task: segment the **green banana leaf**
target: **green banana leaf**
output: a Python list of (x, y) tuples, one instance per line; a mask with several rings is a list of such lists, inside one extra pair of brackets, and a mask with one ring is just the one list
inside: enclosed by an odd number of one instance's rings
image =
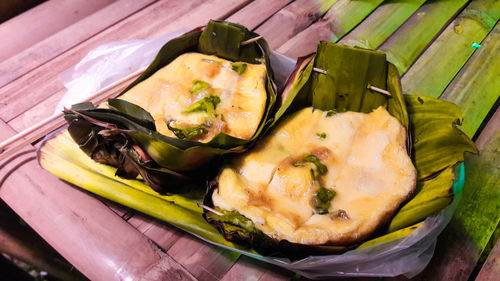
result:
[[(462, 120), (458, 107), (451, 103), (432, 98), (413, 96), (403, 96), (396, 67), (387, 61), (384, 53), (323, 42), (320, 42), (316, 54), (300, 59), (288, 80), (281, 98), (281, 105), (275, 116), (273, 125), (295, 111), (311, 106), (315, 108), (337, 112), (353, 111), (367, 113), (381, 106), (385, 107), (391, 115), (398, 119), (407, 131), (408, 152), (418, 172), (417, 187), (414, 197), (396, 213), (389, 225), (388, 232), (393, 232), (424, 220), (427, 216), (437, 213), (451, 202), (453, 198), (452, 186), (454, 178), (453, 169), (464, 160), (464, 153), (479, 153), (471, 140), (456, 127)], [(332, 254), (348, 250), (348, 247), (330, 246), (315, 247), (296, 244), (285, 241), (276, 241), (261, 232), (247, 219), (237, 212), (217, 209), (222, 215), (206, 210), (204, 216), (208, 222), (218, 229), (224, 237), (230, 241), (251, 247), (261, 254), (287, 257), (297, 259), (311, 255)], [(211, 196), (217, 185), (213, 183), (205, 199), (205, 205), (213, 207)], [(391, 96), (369, 90), (369, 85), (389, 91)], [(327, 71), (325, 75), (321, 70)]]
[(259, 36), (238, 24), (211, 20), (205, 28), (198, 28), (168, 42), (162, 47), (154, 60), (141, 76), (129, 85), (121, 94), (153, 75), (157, 71), (185, 52), (197, 52), (213, 55), (233, 61), (241, 61), (251, 63), (265, 63), (267, 72), (267, 100), (265, 112), (255, 133), (251, 139), (240, 139), (221, 133), (206, 143), (168, 137), (157, 132), (153, 117), (146, 110), (132, 103), (118, 99), (108, 99), (109, 108), (97, 108), (90, 103), (77, 104), (64, 112), (71, 136), (86, 154), (98, 162), (118, 167), (117, 175), (131, 180), (139, 175), (157, 192), (175, 192), (179, 183), (200, 180), (206, 176), (205, 172), (194, 171), (220, 155), (233, 152), (241, 152), (248, 148), (263, 132), (270, 119), (276, 98), (276, 91), (269, 59), (270, 52), (266, 42), (263, 38), (242, 47), (241, 42)]

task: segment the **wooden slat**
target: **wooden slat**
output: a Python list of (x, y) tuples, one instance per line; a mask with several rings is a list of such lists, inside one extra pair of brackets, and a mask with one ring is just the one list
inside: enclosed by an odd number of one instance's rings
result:
[[(63, 86), (59, 80), (58, 75), (65, 70), (75, 65), (84, 56), (91, 50), (102, 44), (112, 41), (131, 39), (135, 39), (161, 33), (161, 28), (155, 24), (166, 24), (174, 22), (181, 15), (186, 14), (201, 3), (200, 1), (187, 1), (174, 0), (156, 3), (111, 27), (90, 39), (75, 47), (71, 51), (64, 53), (56, 58), (24, 76), (1, 88), (0, 89), (0, 101), (8, 104), (0, 106), (0, 118), (7, 122), (29, 108), (44, 100), (58, 91), (63, 89)], [(163, 15), (162, 11), (176, 11), (176, 13), (167, 13)]]
[(467, 63), (453, 80), (442, 95), (441, 99), (452, 101), (461, 107), (464, 117), (464, 122), (461, 128), (468, 136), (473, 137), (485, 117), (500, 95), (500, 68), (498, 67), (500, 64), (500, 24), (497, 24), (484, 41), (481, 48), (477, 50)]
[(497, 243), (493, 250), (490, 254), (486, 262), (483, 266), (476, 279), (476, 281), (496, 281), (499, 279), (500, 273), (500, 242), (497, 242)]
[[(138, 11), (157, 0), (139, 0), (135, 1), (125, 0), (119, 0), (82, 19), (77, 22), (66, 27), (60, 31), (36, 43), (32, 44), (23, 51), (19, 50), (9, 58), (4, 61), (0, 62), (0, 87), (5, 85), (73, 47), (78, 44), (101, 32), (110, 26)], [(64, 3), (71, 3), (67, 1)]]
[[(18, 131), (18, 132), (28, 127), (30, 127), (42, 120), (51, 116), (55, 113), (55, 108), (62, 96), (67, 90), (63, 88), (47, 99), (40, 103), (35, 106), (28, 111), (21, 115), (20, 118), (16, 118), (8, 124)], [(100, 97), (112, 96), (117, 94), (124, 90), (131, 82), (137, 78), (136, 76), (131, 76), (131, 77), (119, 83), (103, 92), (95, 99), (91, 100), (91, 102), (98, 103), (102, 102)], [(19, 121), (22, 124), (18, 124)]]
[(294, 273), (278, 267), (247, 257), (242, 255), (234, 265), (227, 273), (223, 278), (222, 281), (234, 281), (232, 280), (251, 281), (264, 280), (268, 281), (289, 280), (294, 276)]
[[(158, 272), (174, 276), (181, 276), (187, 280), (192, 279), (191, 275), (167, 255), (161, 253), (147, 238), (117, 216), (99, 201), (76, 188), (72, 188), (41, 168), (35, 160), (34, 153), (28, 153), (7, 162), (0, 171), (0, 197), (54, 248), (91, 280), (111, 280), (131, 278), (137, 280), (146, 275)], [(0, 122), (0, 129), (3, 136), (8, 136), (14, 133), (5, 123)]]
[(324, 17), (303, 31), (297, 34), (291, 39), (278, 48), (278, 52), (285, 54), (291, 57), (298, 57), (306, 55), (316, 51), (317, 43), (322, 40), (325, 41), (336, 42), (356, 26), (378, 6), (384, 1), (380, 0), (354, 1), (350, 0), (338, 0), (329, 10)]
[(111, 3), (117, 0), (74, 0), (70, 1), (60, 0), (52, 0), (44, 3), (0, 25), (0, 36), (2, 39), (2, 44), (0, 44), (0, 62), (24, 49), (25, 49), (64, 28)]
[(184, 232), (172, 226), (153, 218), (146, 215), (140, 214), (134, 214), (134, 216), (129, 219), (128, 222), (129, 223), (146, 236), (153, 241), (165, 251), (168, 251), (171, 247), (184, 233)]
[(419, 55), (446, 24), (467, 2), (466, 0), (457, 0), (453, 1), (441, 0), (432, 0), (427, 2), (421, 7), (394, 33), (379, 47), (379, 50), (386, 52), (389, 61), (395, 64), (401, 74), (407, 70)]
[(240, 255), (235, 252), (218, 247), (210, 245), (189, 234), (185, 234), (166, 252), (196, 277), (199, 281), (211, 281), (220, 280), (233, 265)]
[[(208, 2), (199, 0), (191, 1), (172, 0), (156, 3), (137, 13), (123, 21), (109, 28), (105, 31), (40, 67), (36, 70), (7, 85), (0, 89), (0, 101), (7, 103), (6, 105), (0, 104), (0, 118), (4, 120), (9, 121), (56, 93), (62, 96), (65, 90), (57, 77), (58, 74), (74, 65), (87, 53), (101, 44), (113, 41), (150, 37), (182, 28), (193, 28), (206, 24), (209, 19), (223, 19), (249, 2), (249, 0), (216, 0)], [(46, 112), (44, 116), (49, 116), (52, 112)], [(176, 11), (175, 13), (165, 11)]]
[(480, 150), (480, 156), (469, 157), (465, 164), (465, 180), (464, 193), (455, 215), (449, 225), (438, 239), (436, 251), (427, 269), (421, 274), (417, 280), (467, 280), (489, 239), (500, 221), (499, 205), (500, 199), (500, 168), (498, 164), (500, 160), (500, 111), (497, 111), (486, 127), (476, 144)]
[(285, 7), (275, 14), (258, 28), (256, 30), (257, 33), (265, 37), (271, 49), (275, 49), (283, 44), (297, 33), (303, 30), (310, 25), (328, 11), (328, 10), (336, 0), (298, 0)]
[(235, 22), (243, 25), (249, 29), (252, 30), (258, 26), (263, 22), (274, 14), (290, 2), (290, 0), (275, 0), (271, 1), (267, 0), (256, 0), (251, 3), (235, 13), (226, 19), (227, 21), (231, 22)]
[(352, 46), (356, 46), (368, 49), (375, 49), (385, 40), (401, 25), (426, 1), (424, 0), (410, 1), (391, 0), (385, 1), (353, 30), (337, 43)]
[(442, 33), (419, 58), (411, 68), (405, 74), (402, 79), (402, 85), (405, 93), (409, 94), (439, 97), (450, 82), (460, 70), (475, 50), (472, 46), (473, 43), (481, 43), (496, 23), (500, 17), (500, 1), (490, 0), (479, 0), (472, 2), (461, 12), (459, 16), (452, 21)]

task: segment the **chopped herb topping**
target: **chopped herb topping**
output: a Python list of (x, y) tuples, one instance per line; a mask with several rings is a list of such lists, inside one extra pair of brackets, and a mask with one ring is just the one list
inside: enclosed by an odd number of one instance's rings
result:
[(318, 214), (327, 214), (328, 212), (328, 208), (330, 207), (330, 203), (336, 194), (336, 192), (328, 189), (322, 186), (321, 185), (319, 189), (316, 193), (314, 198), (313, 199), (315, 207), (315, 212)]
[(318, 173), (321, 175), (324, 174), (326, 174), (328, 171), (327, 167), (319, 161), (318, 157), (312, 154), (305, 154), (302, 160), (297, 162), (293, 164), (294, 167), (298, 167), (306, 165), (307, 163), (311, 163), (315, 165)]
[(240, 75), (246, 70), (247, 66), (247, 64), (245, 63), (231, 63), (232, 70), (236, 72)]
[(194, 103), (182, 112), (183, 114), (197, 112), (205, 112), (211, 117), (215, 117), (215, 109), (220, 102), (220, 97), (216, 96), (208, 96)]
[(200, 136), (208, 132), (206, 129), (200, 126), (188, 127), (182, 127), (171, 125), (167, 121), (167, 126), (169, 130), (173, 132), (176, 137), (180, 139), (192, 139), (196, 137)]
[(190, 90), (188, 91), (192, 94), (198, 94), (210, 88), (211, 87), (210, 84), (204, 81), (196, 79), (197, 80), (193, 80), (193, 84)]
[(327, 167), (320, 162), (317, 156), (310, 154), (305, 154), (302, 160), (293, 164), (293, 166), (297, 167), (306, 165), (306, 163), (313, 163), (316, 167), (316, 172), (311, 167), (310, 172), (312, 180), (312, 185), (319, 184), (319, 189), (314, 196), (312, 200), (312, 205), (313, 203), (315, 213), (323, 215), (328, 213), (328, 208), (330, 207), (330, 203), (334, 196), (335, 196), (336, 192), (325, 188), (322, 184), (319, 175), (325, 175), (328, 171)]
[(327, 136), (325, 132), (321, 132), (323, 133), (316, 133), (316, 136), (320, 139), (326, 139), (326, 135)]

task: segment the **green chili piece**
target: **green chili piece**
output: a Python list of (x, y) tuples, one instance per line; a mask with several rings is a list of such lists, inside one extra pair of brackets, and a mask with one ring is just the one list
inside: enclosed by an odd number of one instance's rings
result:
[(236, 72), (240, 75), (246, 70), (247, 66), (247, 64), (245, 63), (231, 63), (232, 70)]
[(312, 154), (305, 154), (302, 160), (293, 164), (293, 166), (298, 167), (303, 166), (308, 163), (313, 163), (316, 167), (317, 171), (320, 175), (325, 174), (328, 172), (328, 168), (323, 164), (319, 161), (318, 157)]
[(181, 112), (182, 113), (184, 114), (198, 112), (206, 112), (210, 117), (214, 117), (215, 115), (215, 109), (220, 102), (220, 97), (216, 96), (208, 96), (194, 103), (188, 107), (188, 108)]
[(320, 186), (320, 188), (317, 192), (314, 198), (315, 212), (318, 214), (326, 214), (328, 213), (328, 209), (330, 206), (331, 201), (334, 197), (336, 194), (336, 192), (328, 189), (322, 186)]
[(193, 80), (193, 84), (190, 90), (188, 91), (192, 94), (198, 94), (205, 90), (206, 90), (211, 87), (210, 84), (204, 81), (196, 79), (197, 80)]

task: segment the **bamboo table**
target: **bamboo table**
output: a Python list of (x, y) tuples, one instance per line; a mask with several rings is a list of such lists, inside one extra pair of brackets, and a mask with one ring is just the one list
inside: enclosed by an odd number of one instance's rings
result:
[[(428, 1), (372, 0), (272, 0), (168, 0), (53, 0), (44, 3), (0, 25), (0, 36), (3, 41), (0, 47), (0, 141), (51, 115), (56, 104), (66, 91), (57, 76), (75, 64), (92, 49), (107, 42), (152, 37), (181, 28), (193, 28), (205, 24), (210, 19), (222, 19), (240, 23), (264, 36), (272, 48), (293, 58), (313, 52), (319, 39), (385, 51), (403, 76), (402, 81), (404, 93), (434, 96), (454, 102), (462, 108), (465, 120), (462, 130), (475, 141), (482, 154), (466, 159), (466, 184), (463, 198), (452, 221), (439, 238), (435, 254), (429, 266), (414, 280), (498, 280), (500, 273), (500, 245), (498, 241), (500, 214), (500, 152), (500, 114), (498, 110), (500, 87), (500, 1), (490, 0), (463, 1), (433, 0)], [(0, 164), (0, 197), (59, 253), (91, 280), (133, 280), (289, 280), (293, 273), (251, 259), (233, 252), (212, 246), (169, 225), (107, 201), (64, 183), (39, 167), (32, 145)], [(406, 280), (400, 277), (383, 280)]]

